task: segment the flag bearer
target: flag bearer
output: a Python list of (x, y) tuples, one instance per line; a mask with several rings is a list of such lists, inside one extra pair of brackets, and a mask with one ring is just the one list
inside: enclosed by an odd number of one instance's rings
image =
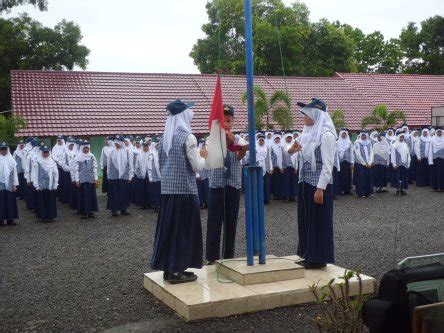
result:
[(18, 219), (18, 211), (16, 197), (15, 193), (19, 184), (17, 169), (17, 163), (10, 153), (8, 142), (0, 142), (0, 226), (3, 226), (5, 219), (8, 225), (15, 225), (14, 219)]
[(167, 105), (167, 119), (164, 134), (159, 144), (159, 156), (161, 179), (161, 201), (151, 261), (151, 267), (156, 270), (162, 270), (164, 280), (174, 284), (194, 281), (198, 278), (194, 273), (185, 271), (189, 268), (202, 268), (202, 233), (199, 203), (195, 174), (203, 169), (206, 156), (206, 150), (199, 152), (196, 137), (192, 134), (190, 124), (194, 115), (191, 109), (194, 104), (187, 104), (178, 99)]

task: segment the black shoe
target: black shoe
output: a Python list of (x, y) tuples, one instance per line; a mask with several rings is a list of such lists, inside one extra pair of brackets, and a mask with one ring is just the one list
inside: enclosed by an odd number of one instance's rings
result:
[(111, 216), (112, 215), (114, 217), (118, 216), (117, 212), (112, 212)]
[(344, 195), (352, 195), (352, 193), (350, 192), (344, 192)]
[(178, 273), (169, 273), (167, 277), (167, 281), (171, 284), (178, 284), (192, 282), (197, 280), (197, 275), (193, 274), (195, 273), (190, 273), (180, 272)]
[(130, 215), (130, 213), (126, 211), (122, 211), (121, 214), (121, 215), (126, 216)]
[(326, 263), (313, 263), (305, 261), (303, 265), (302, 266), (306, 269), (319, 269), (324, 268), (326, 267)]
[(407, 195), (407, 193), (405, 191), (401, 190), (401, 195)]
[(209, 266), (213, 265), (217, 262), (215, 261), (208, 261), (207, 264)]
[[(11, 226), (16, 225), (18, 224), (16, 223), (12, 220), (8, 221), (7, 220), (7, 225), (13, 225)], [(3, 226), (3, 221), (2, 224)]]
[(88, 214), (88, 218), (95, 218), (96, 217), (93, 213), (89, 213), (91, 214)]
[(396, 191), (396, 195), (400, 195), (401, 192), (398, 190)]
[(154, 210), (155, 213), (158, 213), (159, 211), (159, 207), (155, 207)]
[(86, 219), (89, 217), (86, 215), (81, 215), (81, 219)]

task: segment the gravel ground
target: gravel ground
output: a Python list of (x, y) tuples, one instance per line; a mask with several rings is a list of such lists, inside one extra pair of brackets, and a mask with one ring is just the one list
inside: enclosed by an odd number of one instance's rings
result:
[[(35, 217), (19, 202), (20, 222), (16, 227), (2, 226), (0, 232), (0, 331), (32, 330), (43, 331), (88, 331), (103, 330), (130, 323), (139, 323), (144, 330), (165, 331), (293, 331), (304, 332), (313, 330), (305, 318), (317, 309), (312, 305), (303, 305), (215, 320), (187, 324), (182, 321), (167, 307), (160, 303), (142, 287), (142, 273), (150, 271), (148, 263), (151, 254), (156, 221), (156, 214), (151, 210), (142, 210), (131, 206), (131, 216), (111, 218), (109, 212), (104, 210), (106, 199), (102, 194), (99, 198), (100, 212), (95, 220), (81, 220), (66, 207), (59, 205), (59, 219), (52, 224), (35, 224)], [(337, 264), (352, 269), (361, 269), (366, 274), (379, 278), (392, 267), (394, 243), (395, 223), (399, 221), (399, 232), (397, 258), (444, 251), (444, 193), (435, 193), (426, 188), (417, 188), (413, 186), (406, 197), (397, 197), (392, 193), (379, 195), (370, 199), (359, 199), (352, 197), (342, 197), (335, 202), (335, 240)], [(280, 256), (295, 254), (297, 244), (296, 203), (275, 202), (266, 207), (267, 223), (267, 253)], [(238, 231), (237, 256), (244, 256), (245, 250), (244, 213), (242, 207)], [(202, 221), (206, 221), (206, 211), (202, 211)]]

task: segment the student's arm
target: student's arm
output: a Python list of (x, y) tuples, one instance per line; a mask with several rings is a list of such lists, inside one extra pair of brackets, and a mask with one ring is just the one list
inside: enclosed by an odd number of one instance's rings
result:
[(100, 167), (103, 171), (104, 167), (103, 165), (104, 157), (104, 148), (106, 147), (102, 148), (100, 159)]
[(15, 193), (16, 189), (16, 188), (19, 184), (17, 168), (17, 166), (14, 166), (13, 175), (13, 190)]
[(246, 145), (242, 147), (241, 150), (236, 153), (236, 157), (238, 161), (241, 161), (245, 156), (247, 152), (249, 146), (247, 145)]
[(368, 163), (370, 165), (372, 165), (374, 160), (373, 151), (373, 147), (370, 143), (369, 147), (370, 151), (369, 157), (370, 159)]
[(93, 169), (94, 179), (96, 182), (97, 184), (98, 180), (98, 164), (96, 159), (95, 156), (92, 157), (93, 161)]
[(336, 141), (335, 136), (331, 133), (327, 132), (322, 135), (321, 140), (321, 150), (322, 164), (323, 164), (319, 180), (317, 186), (318, 189), (325, 190), (330, 181), (332, 177), (332, 172), (334, 164), (335, 152)]
[(31, 181), (34, 186), (36, 190), (39, 190), (38, 181), (38, 163), (36, 162), (31, 161), (32, 165), (31, 177)]
[(396, 149), (392, 149), (391, 154), (391, 161), (393, 168), (397, 168), (396, 157)]
[(73, 177), (73, 182), (78, 183), (79, 183), (79, 162), (75, 160), (74, 160), (72, 164), (73, 164), (72, 168), (74, 179)]
[(56, 190), (58, 188), (59, 184), (58, 185), (59, 179), (59, 174), (58, 169), (55, 170), (54, 181), (53, 186), (53, 190)]
[(358, 163), (363, 164), (361, 165), (365, 165), (366, 164), (363, 159), (361, 155), (360, 148), (358, 143), (356, 143), (354, 147), (355, 155)]
[(24, 166), (24, 176), (28, 184), (29, 183), (31, 182), (31, 176), (29, 172), (30, 168), (30, 158), (27, 157), (29, 156), (26, 156)]
[(349, 148), (350, 152), (351, 160), (351, 164), (354, 164), (355, 162), (355, 152), (354, 154), (353, 144), (351, 144)]
[(429, 149), (428, 163), (429, 165), (433, 165), (434, 164), (433, 161), (433, 142), (430, 142)]
[(196, 138), (193, 134), (189, 134), (186, 140), (186, 154), (189, 162), (190, 162), (192, 169), (194, 172), (198, 172), (202, 170), (204, 168), (205, 164), (205, 158), (201, 157), (198, 147)]
[(127, 151), (128, 153), (129, 171), (129, 181), (131, 181), (133, 179), (134, 175), (134, 158), (133, 154), (129, 151)]
[(420, 139), (418, 139), (415, 145), (415, 146), (414, 150), (418, 160), (420, 160)]

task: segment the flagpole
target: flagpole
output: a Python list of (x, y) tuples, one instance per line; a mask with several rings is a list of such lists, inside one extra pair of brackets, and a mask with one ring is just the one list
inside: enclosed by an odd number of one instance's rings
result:
[(254, 74), (253, 63), (252, 19), (251, 0), (244, 0), (245, 18), (245, 34), (246, 56), (246, 72), (248, 112), (249, 140), (249, 165), (244, 170), (244, 174), (246, 178), (245, 187), (246, 226), (247, 246), (247, 264), (250, 266), (254, 265), (254, 254), (259, 254), (259, 264), (266, 264), (265, 253), (265, 231), (264, 212), (262, 168), (256, 165), (255, 119), (254, 109), (253, 72)]

